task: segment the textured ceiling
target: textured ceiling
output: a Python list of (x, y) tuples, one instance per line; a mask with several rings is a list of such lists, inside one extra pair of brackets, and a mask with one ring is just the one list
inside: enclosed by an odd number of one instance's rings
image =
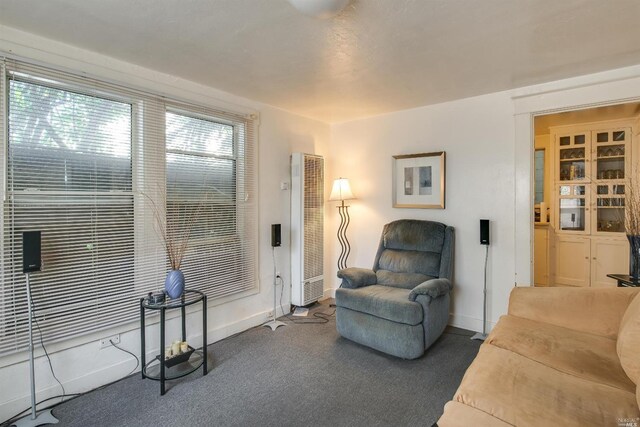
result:
[(197, 82), (327, 122), (336, 122), (616, 68), (640, 63), (640, 0), (353, 0), (342, 14), (331, 20), (315, 20), (299, 13), (284, 0), (0, 0), (0, 23), (9, 26)]

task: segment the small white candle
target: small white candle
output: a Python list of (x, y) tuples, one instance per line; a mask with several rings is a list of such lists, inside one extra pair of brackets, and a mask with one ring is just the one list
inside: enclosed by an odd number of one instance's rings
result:
[(180, 348), (180, 343), (179, 341), (175, 341), (172, 345), (171, 348), (173, 355), (178, 355), (181, 353)]

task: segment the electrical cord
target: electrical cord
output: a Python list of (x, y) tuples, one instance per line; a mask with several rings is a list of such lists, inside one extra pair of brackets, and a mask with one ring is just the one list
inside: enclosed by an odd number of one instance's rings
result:
[(32, 308), (33, 314), (33, 319), (38, 330), (39, 336), (39, 340), (46, 356), (49, 366), (52, 375), (57, 382), (60, 386), (62, 390), (62, 396), (65, 396), (67, 394), (65, 389), (63, 385), (56, 375), (53, 367), (52, 362), (43, 340), (43, 334), (36, 316), (36, 310), (37, 312), (36, 306), (33, 300), (33, 297), (30, 292), (30, 300)]
[[(45, 408), (41, 409), (40, 411), (53, 408), (59, 405), (83, 394), (84, 393), (70, 393), (72, 394), (54, 396), (44, 399), (36, 404), (36, 406), (47, 401), (59, 398), (69, 397), (71, 399), (63, 400)], [(27, 412), (31, 410), (31, 408), (28, 408), (16, 414), (10, 418), (0, 424), (0, 427), (7, 427), (9, 426), (20, 417)]]
[[(92, 392), (101, 390), (133, 375), (139, 366), (139, 358), (134, 354), (114, 344), (112, 340), (109, 340), (113, 346), (122, 351), (130, 354), (135, 358), (137, 363), (135, 368), (127, 375), (121, 378), (88, 391), (80, 393), (75, 393), (53, 396), (36, 403), (36, 406), (48, 401), (59, 398), (64, 399), (59, 402), (39, 410), (40, 411), (54, 408), (63, 403)], [(32, 408), (28, 408), (13, 416), (2, 423), (0, 423), (0, 427), (8, 427), (17, 419), (21, 416)], [(64, 400), (66, 396), (70, 398), (65, 400)], [(235, 335), (238, 335), (247, 331), (242, 332)]]
[(109, 341), (113, 347), (134, 357), (136, 361), (136, 365), (130, 373), (125, 376), (127, 377), (131, 375), (136, 372), (140, 364), (140, 359), (133, 353), (132, 352), (120, 347), (113, 342), (113, 340), (109, 339)]
[[(55, 374), (49, 354), (44, 344), (42, 331), (35, 315), (36, 308), (32, 295), (30, 300), (34, 314), (34, 320), (39, 333), (39, 340), (47, 358), (51, 373), (62, 389), (63, 394), (44, 399), (36, 403), (36, 407), (45, 402), (55, 399), (61, 398), (61, 401), (40, 410), (51, 409), (61, 404), (90, 392), (100, 390), (106, 387), (131, 376), (135, 372), (136, 372), (140, 364), (139, 358), (133, 353), (116, 345), (110, 338), (109, 342), (116, 348), (134, 357), (136, 361), (136, 367), (127, 375), (119, 379), (89, 391), (81, 393), (71, 393), (67, 394), (64, 387)], [(6, 420), (2, 423), (0, 423), (0, 427), (7, 427), (32, 408), (29, 407)], [(65, 400), (66, 396), (70, 398)]]
[[(318, 312), (312, 314), (315, 319), (296, 319), (292, 318), (290, 314), (286, 313), (282, 305), (282, 301), (284, 285), (284, 280), (278, 275), (275, 280), (279, 280), (281, 285), (281, 290), (280, 294), (279, 303), (281, 310), (284, 315), (286, 321), (293, 323), (300, 324), (324, 324), (329, 322), (331, 317), (335, 314), (335, 308), (332, 313), (328, 313)], [(275, 264), (275, 256), (274, 258), (274, 266)]]
[(287, 321), (298, 324), (324, 324), (329, 322), (331, 317), (335, 314), (335, 310), (330, 313), (318, 312), (312, 314), (315, 319), (296, 319), (292, 317), (289, 313), (285, 313), (282, 304), (282, 297), (284, 285), (284, 282), (281, 277), (278, 277), (282, 285), (280, 299), (280, 307), (284, 316)]

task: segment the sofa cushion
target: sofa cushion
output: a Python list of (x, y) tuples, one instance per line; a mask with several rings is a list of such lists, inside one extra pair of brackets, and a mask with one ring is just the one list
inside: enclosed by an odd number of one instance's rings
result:
[(449, 401), (444, 408), (444, 413), (437, 423), (437, 427), (467, 427), (472, 426), (495, 427), (507, 427), (512, 426), (503, 421), (477, 409), (459, 402), (453, 401)]
[(458, 390), (454, 396), (454, 400), (494, 416), (507, 423), (519, 426), (574, 426), (578, 427), (616, 425), (619, 419), (639, 418), (640, 414), (634, 393), (562, 372), (508, 350), (486, 343), (481, 346), (478, 355), (467, 371)]
[(439, 274), (441, 253), (403, 250), (385, 249), (381, 252), (377, 267), (380, 270), (386, 270), (398, 273), (418, 273), (434, 277), (438, 277)]
[(637, 385), (640, 379), (640, 294), (638, 294), (629, 305), (621, 321), (617, 342), (617, 353), (624, 370), (632, 381)]
[(410, 290), (414, 288), (418, 285), (435, 277), (418, 273), (412, 273), (394, 272), (387, 270), (379, 270), (376, 272), (377, 280), (377, 284), (382, 285), (401, 288)]
[(372, 285), (361, 288), (353, 289), (340, 288), (336, 290), (336, 306), (346, 308), (375, 316), (384, 319), (409, 325), (416, 325), (421, 323), (423, 319), (423, 312), (422, 307), (419, 303), (408, 300), (410, 290), (379, 285)]
[(507, 315), (501, 318), (487, 339), (487, 343), (514, 352), (562, 372), (631, 392), (635, 392), (635, 386), (627, 376), (622, 368), (616, 352), (616, 342), (612, 339), (596, 335), (575, 331), (562, 327)]

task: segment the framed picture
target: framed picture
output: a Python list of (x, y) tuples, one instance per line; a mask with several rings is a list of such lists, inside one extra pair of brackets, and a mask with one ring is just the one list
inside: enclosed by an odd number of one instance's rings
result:
[(393, 156), (393, 207), (402, 208), (426, 208), (445, 209), (445, 151), (438, 152)]

